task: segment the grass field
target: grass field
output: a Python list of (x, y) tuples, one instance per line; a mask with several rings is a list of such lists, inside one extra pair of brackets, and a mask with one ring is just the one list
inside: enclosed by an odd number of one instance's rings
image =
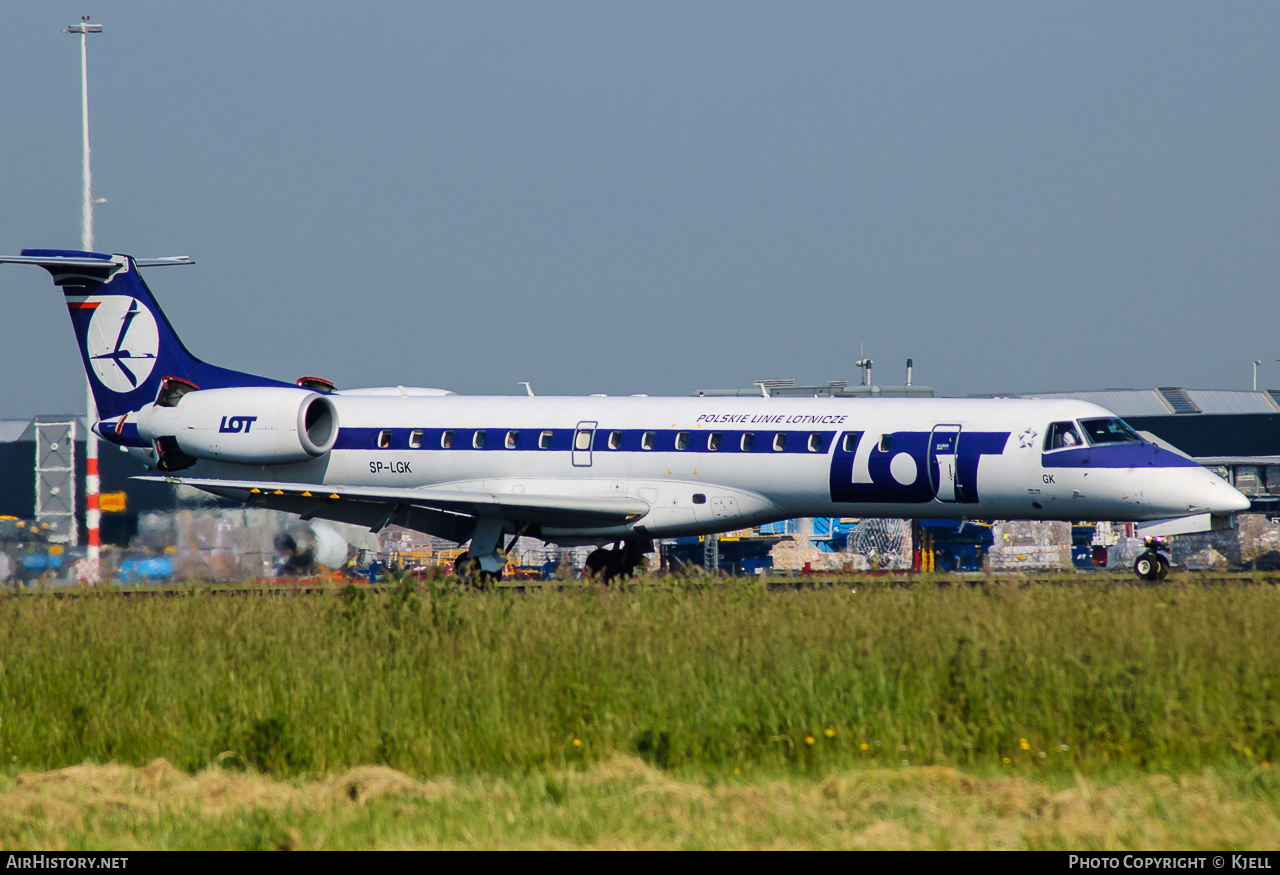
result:
[(83, 765), (0, 780), (0, 843), (6, 848), (77, 850), (149, 848), (193, 849), (448, 848), (718, 848), (1161, 849), (1251, 850), (1275, 848), (1280, 839), (1280, 808), (1272, 785), (1252, 774), (1144, 775), (1101, 783), (1079, 776), (1056, 781), (1001, 774), (980, 775), (936, 766), (836, 770), (821, 779), (753, 776), (711, 780), (656, 769), (635, 757), (617, 756), (586, 767), (510, 775), (418, 780), (383, 766), (365, 766), (333, 775), (288, 780), (215, 768), (187, 775), (161, 759), (145, 767)]
[[(757, 582), (661, 580), (613, 592), (590, 587), (530, 593), (479, 593), (437, 584), (304, 596), (211, 596), (195, 588), (182, 597), (0, 596), (0, 838), (6, 846), (95, 844), (188, 846), (494, 844), (1047, 846), (1180, 845), (1244, 847), (1277, 838), (1280, 809), (1270, 764), (1280, 750), (1280, 591), (1261, 579), (1212, 585), (1188, 576), (1154, 588), (1091, 575), (1052, 584), (953, 585), (943, 580), (903, 587), (852, 578), (805, 592), (769, 592)], [(256, 786), (245, 805), (206, 804), (202, 785), (219, 781)], [(375, 774), (395, 792), (331, 791), (352, 776)], [(94, 781), (117, 781), (118, 806), (95, 800)]]

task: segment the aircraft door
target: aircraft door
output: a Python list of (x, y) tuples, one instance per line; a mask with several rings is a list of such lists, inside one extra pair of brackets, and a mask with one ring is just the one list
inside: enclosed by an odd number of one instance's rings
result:
[(960, 425), (935, 425), (930, 437), (928, 466), (932, 485), (937, 499), (944, 502), (954, 502), (958, 500), (957, 491), (957, 461), (958, 441), (961, 430)]
[(574, 433), (572, 447), (572, 464), (576, 467), (590, 467), (592, 463), (592, 449), (595, 430), (598, 422), (592, 421), (578, 422)]

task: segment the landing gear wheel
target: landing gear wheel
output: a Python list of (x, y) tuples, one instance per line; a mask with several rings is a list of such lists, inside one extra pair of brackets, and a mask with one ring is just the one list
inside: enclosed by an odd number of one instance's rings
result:
[(464, 553), (456, 558), (454, 564), (454, 575), (461, 581), (470, 582), (475, 580), (480, 573), (480, 569), (479, 560)]
[(487, 572), (482, 569), (478, 559), (464, 553), (455, 559), (454, 572), (459, 581), (486, 587), (502, 579), (502, 572)]
[(626, 572), (622, 551), (599, 548), (588, 555), (584, 568), (584, 577), (598, 579), (605, 583), (610, 583), (624, 576)]
[(1161, 579), (1168, 574), (1168, 561), (1158, 553), (1150, 552), (1145, 552), (1137, 557), (1134, 566), (1134, 572), (1141, 579), (1145, 581), (1153, 581)]

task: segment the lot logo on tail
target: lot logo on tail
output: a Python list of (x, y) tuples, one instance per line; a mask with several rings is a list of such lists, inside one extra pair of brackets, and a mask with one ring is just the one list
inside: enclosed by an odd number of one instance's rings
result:
[(88, 328), (86, 343), (88, 356), (97, 377), (106, 388), (117, 393), (130, 392), (142, 384), (154, 368), (159, 347), (157, 324), (151, 312), (131, 296), (104, 296), (98, 301)]

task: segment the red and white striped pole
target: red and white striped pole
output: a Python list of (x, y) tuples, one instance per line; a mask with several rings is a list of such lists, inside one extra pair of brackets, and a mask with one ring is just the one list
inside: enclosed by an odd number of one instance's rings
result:
[[(85, 483), (87, 544), (86, 563), (79, 576), (86, 583), (96, 583), (100, 576), (100, 482), (98, 464), (98, 438), (93, 429), (98, 417), (91, 384), (86, 373), (87, 421), (86, 448), (86, 479)], [(83, 16), (80, 24), (67, 28), (63, 32), (79, 34), (81, 38), (82, 134), (82, 213), (81, 246), (83, 251), (93, 251), (94, 244), (92, 187), (91, 182), (87, 75), (87, 34), (101, 32), (103, 26), (88, 24), (88, 16)]]
[(85, 570), (84, 578), (86, 583), (96, 583), (100, 577), (100, 489), (98, 436), (92, 429), (97, 419), (96, 405), (90, 388), (87, 404), (89, 423), (86, 438), (86, 475), (85, 479), (87, 546), (86, 558), (88, 566)]

